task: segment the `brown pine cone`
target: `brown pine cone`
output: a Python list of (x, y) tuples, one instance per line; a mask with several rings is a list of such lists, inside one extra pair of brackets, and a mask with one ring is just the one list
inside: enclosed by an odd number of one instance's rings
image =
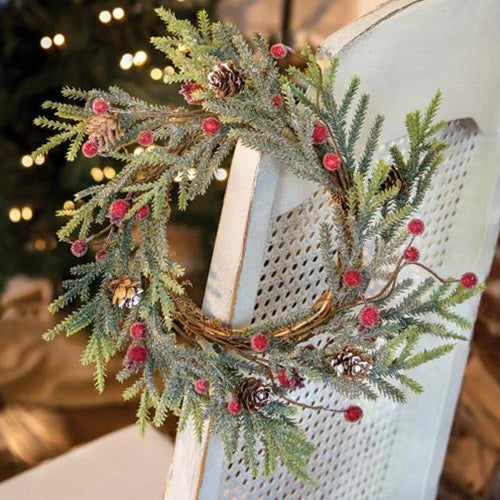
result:
[(120, 308), (124, 306), (128, 308), (132, 308), (138, 304), (140, 300), (140, 294), (143, 293), (143, 289), (139, 280), (133, 281), (129, 276), (124, 276), (124, 277), (116, 279), (110, 281), (109, 287), (112, 291), (112, 304), (116, 305)]
[(392, 165), (388, 175), (381, 187), (381, 190), (386, 190), (394, 187), (395, 185), (398, 189), (398, 192), (402, 188), (404, 184), (404, 180), (401, 174), (394, 165)]
[(209, 86), (215, 93), (218, 97), (231, 97), (239, 94), (243, 92), (245, 85), (244, 75), (240, 69), (236, 67), (232, 60), (227, 60), (229, 61), (217, 63), (208, 75), (208, 80)]
[(107, 151), (113, 148), (114, 145), (121, 135), (118, 122), (117, 114), (105, 113), (98, 115), (93, 115), (89, 120), (86, 127), (86, 133), (88, 134), (89, 140), (96, 143), (101, 151)]
[(271, 388), (260, 380), (255, 378), (247, 378), (242, 380), (235, 390), (235, 398), (246, 411), (258, 411), (265, 407), (270, 402)]
[(330, 364), (337, 376), (345, 377), (351, 379), (362, 379), (369, 375), (373, 366), (373, 360), (369, 354), (353, 345), (346, 345), (331, 359)]

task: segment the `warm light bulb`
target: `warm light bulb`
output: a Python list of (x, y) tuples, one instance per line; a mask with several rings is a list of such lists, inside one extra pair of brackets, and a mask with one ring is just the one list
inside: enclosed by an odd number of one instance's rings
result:
[(45, 160), (45, 156), (43, 155), (37, 155), (34, 160), (37, 165), (41, 165), (44, 164)]
[(110, 12), (106, 10), (104, 10), (100, 12), (98, 17), (100, 21), (104, 24), (106, 24), (110, 22), (112, 18), (112, 16)]
[(125, 70), (127, 70), (131, 68), (133, 64), (134, 55), (127, 53), (121, 57), (120, 63), (120, 67)]
[(106, 166), (103, 170), (104, 176), (108, 179), (112, 179), (116, 176), (116, 172), (115, 169), (109, 166)]
[(47, 50), (51, 48), (53, 43), (51, 38), (47, 36), (45, 36), (40, 40), (40, 44), (43, 49)]
[(188, 171), (188, 176), (187, 174), (188, 180), (193, 180), (196, 176), (197, 174), (197, 170), (194, 168), (189, 168)]
[(33, 158), (29, 155), (24, 155), (21, 159), (21, 165), (26, 168), (30, 168), (33, 164)]
[(22, 219), (27, 220), (25, 221), (31, 220), (33, 216), (33, 212), (31, 208), (32, 207), (26, 206), (21, 209), (21, 213)]
[(58, 33), (53, 37), (53, 41), (55, 45), (60, 46), (64, 45), (64, 44), (66, 40), (64, 35), (60, 33)]
[(226, 169), (222, 168), (218, 168), (215, 173), (215, 176), (216, 180), (220, 181), (224, 181), (227, 179), (228, 175), (228, 173)]
[(124, 9), (120, 7), (115, 7), (112, 12), (112, 16), (117, 20), (120, 20), (124, 18), (125, 14), (125, 13)]
[(34, 248), (38, 251), (43, 251), (46, 249), (47, 245), (46, 241), (43, 239), (40, 238), (34, 241)]
[(68, 210), (73, 210), (75, 209), (75, 205), (73, 201), (69, 200), (66, 200), (63, 205), (63, 209)]
[(162, 70), (158, 68), (153, 68), (150, 72), (150, 77), (154, 80), (159, 80), (162, 78), (163, 74)]
[(97, 167), (93, 167), (90, 171), (90, 174), (92, 177), (96, 182), (100, 182), (104, 179), (104, 175), (102, 170), (101, 169)]
[(170, 75), (170, 76), (175, 74), (175, 70), (173, 66), (166, 66), (164, 69), (165, 74)]
[(21, 211), (17, 208), (11, 208), (9, 211), (9, 218), (11, 221), (12, 222), (16, 223), (20, 221), (21, 219)]
[(143, 148), (139, 146), (135, 148), (133, 154), (135, 155), (139, 155), (143, 153), (144, 152), (144, 148)]
[(147, 60), (148, 56), (145, 51), (139, 50), (141, 51), (137, 51), (133, 57), (133, 64), (137, 66), (140, 66), (144, 64)]

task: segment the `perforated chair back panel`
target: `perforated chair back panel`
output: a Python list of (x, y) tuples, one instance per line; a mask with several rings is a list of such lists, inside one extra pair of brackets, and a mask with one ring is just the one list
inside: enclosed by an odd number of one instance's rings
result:
[[(397, 0), (331, 37), (324, 45), (331, 53), (342, 57), (336, 90), (342, 92), (353, 73), (361, 75), (364, 90), (373, 96), (369, 120), (381, 112), (387, 117), (379, 157), (387, 156), (388, 147), (395, 141), (405, 149), (404, 113), (425, 106), (439, 85), (445, 97), (440, 117), (449, 122), (442, 134), (449, 147), (419, 214), (426, 221), (426, 232), (419, 239), (422, 261), (444, 275), (458, 276), (469, 268), (484, 278), (490, 265), (500, 217), (499, 150), (498, 126), (500, 71), (487, 57), (489, 46), (500, 42), (500, 10), (495, 0)], [(434, 498), (468, 349), (465, 341), (450, 356), (416, 370), (414, 375), (427, 389), (424, 395), (410, 398), (403, 407), (386, 400), (362, 403), (365, 415), (360, 424), (347, 424), (342, 417), (325, 412), (301, 411), (299, 419), (318, 449), (311, 461), (311, 473), (320, 481), (317, 489), (304, 486), (283, 469), (268, 478), (252, 478), (237, 455), (230, 466), (224, 462), (220, 440), (207, 434), (203, 443), (198, 446), (187, 432), (179, 435), (165, 500), (307, 499), (430, 500)], [(312, 304), (327, 287), (319, 248), (319, 223), (330, 218), (328, 197), (317, 187), (294, 178), (267, 156), (238, 146), (233, 161), (204, 303), (205, 310), (239, 327), (281, 317)], [(349, 403), (324, 388), (310, 384), (296, 395), (300, 401), (336, 407)], [(479, 300), (461, 307), (461, 313), (474, 320)], [(466, 40), (456, 34), (457, 26), (467, 19), (469, 24)], [(473, 68), (474, 75), (464, 76), (463, 67)], [(417, 280), (424, 274), (412, 271)], [(426, 345), (433, 346), (434, 339), (427, 339)], [(444, 55), (448, 67), (442, 70)]]

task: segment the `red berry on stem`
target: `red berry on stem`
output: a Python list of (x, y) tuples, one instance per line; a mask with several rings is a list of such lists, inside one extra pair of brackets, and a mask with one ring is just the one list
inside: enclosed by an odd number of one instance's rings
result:
[(147, 330), (146, 326), (144, 323), (140, 322), (134, 322), (131, 326), (129, 330), (129, 333), (132, 338), (137, 339), (142, 339), (146, 338)]
[(127, 351), (125, 363), (125, 367), (130, 371), (135, 372), (144, 364), (147, 359), (148, 355), (148, 351), (146, 347), (140, 344), (132, 344)]
[(227, 403), (227, 409), (230, 414), (235, 416), (240, 414), (242, 410), (242, 406), (239, 402), (235, 400), (231, 400), (231, 401)]
[(71, 248), (71, 253), (76, 257), (82, 257), (87, 253), (88, 249), (88, 245), (86, 241), (84, 240), (77, 240), (72, 243)]
[(282, 94), (275, 94), (272, 98), (272, 103), (275, 107), (279, 108), (283, 106), (284, 101), (282, 96), (280, 95)]
[(356, 405), (352, 405), (347, 408), (343, 413), (346, 420), (350, 422), (356, 422), (360, 420), (363, 416), (363, 412), (362, 408)]
[(417, 248), (410, 246), (405, 249), (403, 254), (403, 258), (408, 262), (415, 262), (419, 260), (420, 256), (419, 250)]
[(138, 220), (142, 220), (146, 218), (150, 215), (150, 208), (148, 204), (144, 205), (136, 211), (135, 218)]
[(150, 130), (143, 130), (145, 131), (141, 131), (138, 135), (137, 141), (140, 146), (146, 147), (150, 145), (154, 142), (154, 133)]
[(264, 352), (268, 349), (269, 345), (269, 338), (266, 334), (256, 333), (251, 337), (250, 342), (251, 347), (254, 352), (260, 353)]
[(469, 288), (474, 288), (478, 283), (478, 279), (477, 275), (471, 272), (466, 272), (461, 276), (460, 281), (461, 285), (466, 288), (471, 289)]
[(88, 158), (91, 158), (97, 155), (98, 151), (98, 147), (96, 143), (92, 141), (86, 141), (82, 146), (81, 150), (84, 156)]
[(205, 394), (208, 392), (209, 386), (209, 381), (204, 379), (199, 379), (194, 382), (194, 383), (193, 387), (195, 392), (200, 395)]
[(343, 281), (345, 285), (349, 288), (356, 288), (360, 286), (363, 280), (363, 276), (361, 272), (356, 269), (352, 268), (346, 270), (343, 275)]
[(334, 153), (328, 153), (323, 156), (322, 162), (323, 166), (326, 170), (333, 171), (337, 171), (341, 166), (341, 160), (340, 156)]
[(109, 105), (108, 101), (102, 98), (96, 98), (92, 103), (92, 109), (95, 114), (101, 114), (106, 113), (109, 109)]
[(291, 381), (287, 374), (285, 369), (281, 368), (278, 373), (277, 377), (280, 384), (283, 388), (289, 388), (291, 384)]
[(97, 262), (101, 262), (106, 258), (107, 254), (107, 253), (105, 249), (101, 249), (97, 251), (95, 255), (95, 259)]
[(202, 103), (202, 99), (194, 99), (192, 96), (193, 93), (203, 88), (201, 84), (196, 83), (192, 82), (188, 82), (181, 85), (179, 92), (184, 98), (188, 104), (197, 105)]
[(132, 362), (141, 363), (145, 362), (148, 356), (148, 352), (145, 346), (139, 344), (129, 346), (127, 353), (127, 359)]
[(379, 310), (376, 306), (370, 305), (365, 305), (360, 311), (358, 317), (359, 321), (361, 325), (368, 328), (372, 328), (376, 326), (380, 323), (381, 319)]
[(329, 131), (327, 127), (324, 123), (318, 121), (314, 123), (312, 137), (313, 144), (317, 144), (316, 145), (325, 143), (329, 139), (330, 135)]
[(206, 117), (202, 122), (202, 127), (205, 134), (210, 135), (217, 135), (219, 132), (221, 128), (221, 124), (218, 118), (216, 117)]
[(413, 235), (419, 235), (423, 233), (425, 228), (425, 224), (424, 223), (421, 219), (416, 218), (409, 220), (407, 227), (408, 231)]
[(275, 59), (282, 59), (286, 56), (288, 52), (288, 48), (283, 44), (282, 43), (278, 43), (273, 45), (270, 47), (270, 52), (271, 56)]
[(110, 219), (110, 223), (118, 225), (120, 224), (130, 208), (130, 203), (125, 199), (116, 199), (110, 204), (108, 212), (108, 216)]

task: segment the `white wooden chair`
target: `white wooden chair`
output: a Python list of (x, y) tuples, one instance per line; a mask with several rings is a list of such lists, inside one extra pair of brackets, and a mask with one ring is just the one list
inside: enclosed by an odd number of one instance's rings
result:
[[(443, 135), (450, 145), (420, 215), (427, 224), (425, 236), (419, 242), (423, 261), (444, 275), (459, 276), (469, 268), (485, 279), (490, 266), (500, 220), (500, 142), (498, 134), (500, 103), (500, 71), (494, 51), (500, 44), (500, 6), (497, 0), (393, 0), (326, 39), (324, 48), (342, 58), (337, 87), (342, 93), (353, 74), (361, 75), (363, 91), (372, 94), (371, 117), (381, 111), (386, 117), (382, 142), (387, 145), (396, 140), (405, 145), (404, 113), (425, 106), (439, 86), (445, 93), (440, 117), (449, 123)], [(282, 469), (270, 478), (252, 479), (237, 455), (232, 466), (226, 465), (220, 441), (208, 433), (200, 446), (188, 432), (178, 436), (164, 500), (324, 499), (407, 500), (434, 499), (468, 351), (468, 343), (460, 343), (453, 354), (420, 369), (414, 374), (427, 390), (423, 396), (411, 397), (405, 407), (383, 400), (363, 405), (366, 417), (356, 426), (330, 414), (303, 411), (301, 420), (319, 449), (311, 462), (311, 472), (320, 480), (319, 488), (306, 487)], [(239, 146), (235, 152), (204, 301), (204, 310), (239, 327), (286, 314), (317, 299), (326, 286), (318, 247), (318, 222), (326, 218), (326, 201), (317, 188), (291, 176), (269, 157)], [(338, 406), (346, 403), (321, 387), (308, 387), (302, 392), (305, 402)], [(478, 299), (460, 311), (473, 320), (477, 312)], [(387, 152), (387, 146), (380, 149), (381, 157)]]
[[(465, 341), (449, 356), (421, 369), (415, 375), (427, 389), (424, 395), (410, 399), (404, 407), (385, 401), (362, 403), (366, 416), (356, 426), (330, 414), (303, 411), (300, 418), (319, 449), (311, 461), (311, 472), (321, 481), (318, 488), (305, 487), (283, 470), (268, 478), (252, 479), (236, 455), (232, 467), (224, 462), (221, 441), (207, 433), (201, 445), (188, 432), (178, 435), (172, 460), (170, 442), (153, 430), (142, 446), (130, 429), (102, 439), (0, 485), (0, 498), (12, 500), (88, 500), (137, 498), (159, 500), (165, 486), (164, 500), (242, 500), (246, 499), (329, 500), (429, 500), (434, 499), (468, 350)], [(500, 71), (493, 49), (500, 46), (500, 8), (497, 0), (394, 0), (330, 37), (323, 47), (342, 58), (337, 86), (342, 92), (353, 73), (362, 76), (363, 90), (372, 95), (371, 118), (379, 111), (387, 116), (382, 141), (386, 145), (396, 140), (405, 143), (404, 113), (425, 106), (439, 86), (445, 94), (440, 117), (450, 122), (444, 134), (450, 145), (422, 211), (428, 229), (420, 241), (423, 260), (443, 274), (456, 276), (471, 269), (484, 279), (491, 263), (500, 217), (499, 139)], [(326, 216), (324, 196), (311, 185), (290, 176), (269, 157), (239, 146), (235, 152), (205, 298), (204, 309), (238, 327), (282, 315), (306, 304), (312, 304), (325, 287), (321, 259), (317, 251), (318, 222)], [(308, 386), (301, 394), (305, 401), (340, 406), (347, 404), (321, 387)], [(462, 312), (474, 320), (479, 300), (466, 306)], [(149, 463), (140, 466), (146, 455)]]

